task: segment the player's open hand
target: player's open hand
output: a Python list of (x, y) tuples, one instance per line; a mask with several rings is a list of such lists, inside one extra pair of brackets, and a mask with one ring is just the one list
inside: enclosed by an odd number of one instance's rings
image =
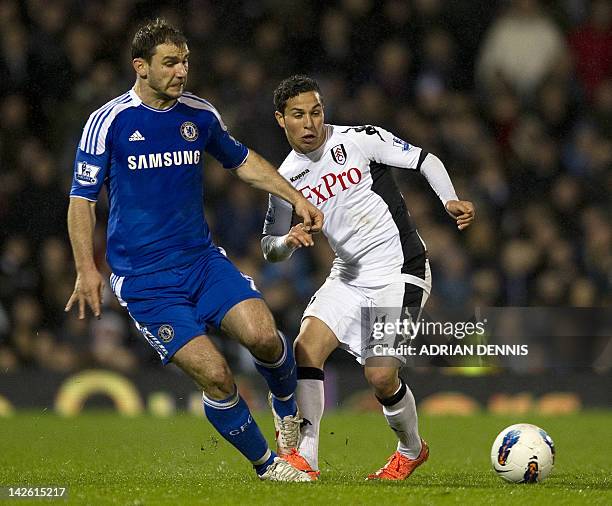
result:
[(304, 247), (302, 246), (309, 247), (314, 246), (314, 241), (311, 233), (306, 232), (305, 227), (301, 222), (291, 228), (285, 237), (284, 241), (286, 245), (294, 249)]
[(321, 232), (324, 219), (323, 213), (306, 199), (303, 198), (294, 204), (295, 213), (302, 218), (302, 223), (304, 227), (304, 231), (310, 234)]
[(65, 308), (66, 312), (70, 311), (74, 303), (78, 301), (78, 309), (79, 319), (85, 319), (86, 303), (96, 318), (100, 319), (101, 313), (102, 299), (104, 287), (104, 282), (102, 277), (96, 269), (77, 274), (74, 290)]
[(473, 203), (469, 201), (455, 200), (449, 200), (446, 204), (446, 210), (456, 221), (458, 229), (463, 230), (469, 226), (474, 221), (475, 215), (475, 211)]

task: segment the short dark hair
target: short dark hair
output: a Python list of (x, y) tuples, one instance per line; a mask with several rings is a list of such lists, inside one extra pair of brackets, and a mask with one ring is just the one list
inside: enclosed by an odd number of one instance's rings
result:
[(167, 43), (180, 47), (187, 44), (187, 39), (181, 31), (172, 26), (164, 18), (158, 18), (149, 22), (138, 29), (132, 41), (131, 50), (132, 59), (138, 58), (142, 58), (150, 63), (152, 57), (155, 53), (156, 46)]
[(277, 111), (283, 114), (288, 100), (299, 95), (299, 94), (311, 91), (314, 91), (322, 95), (317, 81), (305, 75), (294, 75), (283, 80), (274, 91), (274, 105)]

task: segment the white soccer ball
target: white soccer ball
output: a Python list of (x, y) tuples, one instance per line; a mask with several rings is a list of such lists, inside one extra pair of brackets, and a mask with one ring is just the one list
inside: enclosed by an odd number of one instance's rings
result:
[(553, 469), (555, 456), (555, 449), (553, 440), (543, 429), (531, 424), (516, 424), (508, 427), (499, 433), (493, 444), (491, 451), (491, 462), (494, 470), (501, 478), (514, 483), (534, 483), (543, 481)]

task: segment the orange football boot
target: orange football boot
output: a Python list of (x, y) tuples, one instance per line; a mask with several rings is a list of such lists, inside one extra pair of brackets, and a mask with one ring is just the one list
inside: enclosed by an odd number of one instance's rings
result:
[(397, 451), (390, 457), (385, 465), (375, 473), (368, 476), (367, 480), (402, 480), (408, 478), (418, 466), (422, 464), (428, 459), (429, 453), (429, 449), (427, 443), (421, 438), (422, 446), (421, 451), (416, 459), (411, 459)]
[(302, 456), (299, 453), (294, 447), (289, 453), (283, 454), (279, 454), (279, 457), (285, 460), (298, 470), (306, 473), (310, 477), (312, 481), (317, 481), (320, 474), (320, 471), (313, 470), (307, 460)]

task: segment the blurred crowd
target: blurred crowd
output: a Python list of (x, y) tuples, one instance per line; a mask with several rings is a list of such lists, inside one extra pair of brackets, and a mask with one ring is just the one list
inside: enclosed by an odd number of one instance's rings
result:
[[(0, 358), (1, 373), (27, 368), (69, 371), (96, 365), (128, 372), (144, 365), (156, 367), (158, 360), (108, 291), (103, 318), (82, 320), (63, 311), (74, 284), (74, 270), (65, 222), (74, 153), (84, 123), (91, 112), (132, 86), (134, 78), (128, 54), (132, 35), (141, 21), (161, 15), (186, 31), (191, 51), (189, 90), (210, 100), (219, 110), (233, 135), (278, 165), (290, 150), (273, 117), (272, 92), (280, 80), (294, 73), (306, 73), (320, 80), (327, 122), (343, 125), (376, 124), (442, 158), (461, 198), (475, 201), (478, 219), (466, 233), (459, 233), (437, 198), (417, 172), (395, 172), (410, 211), (429, 250), (433, 274), (431, 305), (530, 306), (610, 306), (611, 247), (610, 200), (612, 156), (612, 4), (606, 0), (473, 0), (453, 3), (440, 0), (342, 0), (319, 2), (304, 0), (248, 0), (165, 2), (126, 0), (0, 0)], [(313, 250), (297, 252), (289, 262), (267, 265), (258, 246), (268, 197), (252, 190), (207, 158), (205, 172), (205, 210), (216, 240), (243, 271), (254, 277), (283, 330), (295, 336), (305, 304), (328, 273), (333, 255), (321, 237)], [(107, 203), (103, 196), (97, 206), (96, 244), (98, 265), (109, 275), (104, 256)], [(247, 365), (246, 356), (233, 356)], [(224, 344), (233, 355), (237, 348)]]

